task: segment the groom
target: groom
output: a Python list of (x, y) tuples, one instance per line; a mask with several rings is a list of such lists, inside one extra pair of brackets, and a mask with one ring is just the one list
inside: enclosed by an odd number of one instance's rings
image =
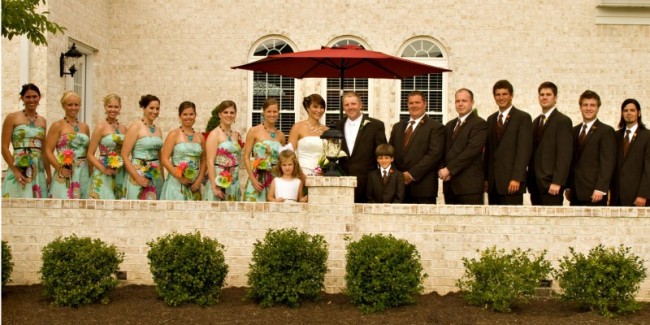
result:
[(357, 177), (357, 185), (355, 189), (354, 203), (363, 203), (367, 202), (366, 193), (368, 174), (377, 168), (377, 164), (375, 154), (375, 150), (378, 145), (387, 143), (384, 122), (361, 114), (362, 104), (360, 96), (354, 92), (346, 92), (343, 96), (343, 107), (347, 116), (336, 123), (336, 129), (342, 131), (344, 135), (342, 146), (342, 150), (346, 153), (347, 157), (341, 158), (341, 166), (347, 175)]

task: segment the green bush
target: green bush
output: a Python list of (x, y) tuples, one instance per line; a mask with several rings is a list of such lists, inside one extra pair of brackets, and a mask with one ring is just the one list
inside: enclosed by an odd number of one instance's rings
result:
[(2, 269), (1, 273), (2, 281), (2, 285), (3, 289), (6, 284), (11, 282), (10, 277), (13, 270), (13, 264), (12, 260), (11, 249), (6, 241), (2, 241), (2, 263), (1, 265)]
[(560, 261), (560, 265), (555, 274), (563, 291), (559, 298), (568, 301), (575, 301), (586, 307), (596, 311), (602, 315), (609, 316), (637, 311), (640, 307), (634, 298), (639, 288), (640, 284), (646, 277), (646, 269), (643, 265), (643, 260), (630, 252), (630, 248), (622, 245), (617, 249), (613, 247), (606, 248), (602, 244), (590, 250), (588, 256), (575, 252), (574, 248), (570, 246), (570, 256), (563, 256)]
[(345, 278), (347, 286), (344, 292), (354, 304), (358, 305), (363, 312), (379, 312), (391, 307), (414, 303), (416, 295), (420, 294), (423, 289), (423, 281), (427, 275), (422, 273), (423, 269), (420, 260), (420, 256), (415, 246), (402, 239), (397, 239), (390, 235), (386, 236), (380, 235), (365, 235), (357, 242), (351, 242), (347, 245), (346, 264), (346, 273)]
[(211, 115), (211, 116), (206, 126), (206, 131), (204, 132), (209, 132), (211, 131), (218, 126), (219, 126), (220, 122), (220, 118), (217, 111), (218, 106), (217, 106), (212, 110)]
[(511, 304), (517, 300), (525, 302), (533, 295), (540, 281), (548, 276), (552, 269), (550, 263), (544, 259), (546, 251), (531, 259), (532, 253), (530, 249), (523, 251), (518, 248), (507, 254), (504, 249), (499, 250), (494, 246), (483, 251), (477, 250), (481, 256), (479, 260), (462, 258), (465, 269), (465, 275), (456, 282), (464, 297), (470, 304), (488, 306), (493, 310), (501, 312), (509, 312)]
[(322, 235), (310, 235), (304, 232), (299, 232), (294, 228), (289, 229), (268, 230), (263, 241), (257, 240), (254, 246), (253, 255), (248, 275), (248, 285), (250, 286), (247, 297), (260, 303), (261, 307), (269, 307), (276, 303), (285, 304), (291, 307), (296, 307), (306, 300), (315, 300), (319, 298), (324, 288), (324, 278), (327, 271), (326, 263), (328, 256), (327, 244)]
[(214, 239), (204, 237), (198, 232), (191, 234), (179, 234), (174, 232), (147, 243), (150, 249), (147, 255), (156, 290), (165, 303), (171, 306), (178, 306), (184, 303), (195, 303), (202, 306), (211, 305), (216, 303), (228, 271), (223, 251), (224, 246)]
[(55, 304), (61, 306), (76, 306), (93, 302), (99, 300), (103, 303), (109, 303), (108, 293), (116, 287), (118, 281), (114, 276), (118, 269), (119, 265), (123, 260), (124, 253), (118, 252), (114, 245), (109, 245), (100, 240), (87, 237), (80, 238), (74, 235), (63, 239), (59, 237), (43, 248), (42, 253), (43, 264), (40, 271), (42, 283), (45, 289), (45, 296), (54, 299)]

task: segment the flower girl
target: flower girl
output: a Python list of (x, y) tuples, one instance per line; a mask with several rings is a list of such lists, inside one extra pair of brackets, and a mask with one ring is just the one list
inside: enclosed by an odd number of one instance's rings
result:
[(272, 202), (297, 202), (307, 202), (307, 196), (303, 195), (303, 189), (304, 185), (303, 181), (305, 178), (299, 165), (298, 160), (293, 150), (285, 150), (280, 152), (278, 160), (279, 160), (277, 168), (279, 168), (282, 176), (274, 178), (270, 185), (269, 190), (267, 193), (267, 201)]

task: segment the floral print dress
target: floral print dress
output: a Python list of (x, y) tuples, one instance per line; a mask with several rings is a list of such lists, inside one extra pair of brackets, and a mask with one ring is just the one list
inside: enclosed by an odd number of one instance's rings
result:
[(253, 154), (252, 165), (254, 175), (264, 188), (261, 192), (257, 192), (253, 186), (250, 180), (248, 180), (244, 194), (244, 201), (259, 202), (266, 202), (267, 190), (275, 176), (280, 176), (274, 174), (274, 168), (278, 163), (279, 152), (282, 146), (278, 141), (270, 140), (263, 140), (265, 141), (255, 143), (252, 150)]
[(50, 191), (50, 197), (62, 199), (78, 199), (87, 198), (90, 181), (87, 158), (86, 158), (89, 142), (89, 138), (86, 134), (80, 133), (68, 133), (60, 136), (56, 145), (57, 159), (64, 168), (69, 168), (72, 172), (72, 176), (68, 178), (60, 176), (58, 172), (54, 173)]
[[(172, 154), (171, 161), (175, 168), (175, 172), (177, 176), (181, 175), (193, 182), (198, 176), (200, 165), (200, 160), (203, 150), (200, 143), (190, 142), (183, 142), (175, 144)], [(161, 200), (200, 200), (200, 191), (193, 193), (190, 186), (181, 184), (176, 177), (169, 175), (165, 181), (162, 189)]]
[(123, 195), (122, 190), (124, 175), (123, 161), (120, 152), (124, 138), (123, 134), (114, 133), (102, 137), (99, 144), (100, 155), (99, 160), (105, 168), (111, 168), (115, 170), (115, 175), (107, 175), (103, 173), (98, 169), (94, 170), (91, 181), (90, 188), (89, 198), (96, 199), (104, 199), (108, 200), (121, 199)]
[(12, 140), (14, 164), (19, 168), (28, 179), (28, 182), (23, 186), (19, 183), (11, 169), (7, 169), (7, 173), (2, 188), (2, 196), (6, 198), (48, 198), (46, 179), (46, 175), (43, 163), (42, 148), (45, 137), (45, 129), (41, 127), (30, 124), (20, 125), (15, 127), (12, 133)]
[[(217, 148), (217, 152), (215, 157), (214, 166), (208, 166), (208, 168), (214, 168), (216, 177), (216, 182), (217, 186), (222, 188), (226, 197), (225, 201), (240, 201), (239, 170), (239, 158), (241, 154), (242, 144), (240, 141), (234, 141), (229, 139), (220, 143)], [(202, 198), (206, 201), (221, 201), (221, 198), (217, 197), (213, 192), (209, 180), (205, 186), (205, 192)]]
[(140, 186), (131, 176), (125, 177), (125, 198), (129, 200), (157, 200), (160, 196), (163, 183), (160, 161), (160, 150), (163, 144), (163, 140), (159, 137), (155, 136), (146, 136), (138, 139), (134, 145), (133, 149), (131, 161), (138, 173), (149, 180), (149, 185), (145, 187)]

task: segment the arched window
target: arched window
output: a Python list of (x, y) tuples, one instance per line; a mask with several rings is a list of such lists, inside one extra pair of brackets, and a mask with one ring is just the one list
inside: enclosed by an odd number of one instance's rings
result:
[[(363, 108), (363, 113), (367, 113), (368, 108), (370, 104), (368, 101), (369, 97), (369, 82), (368, 78), (343, 78), (343, 86), (341, 89), (340, 78), (327, 78), (326, 88), (327, 90), (326, 97), (327, 105), (327, 109), (325, 113), (325, 121), (326, 125), (330, 125), (333, 122), (339, 120), (339, 110), (342, 104), (340, 90), (357, 92), (361, 97)], [(333, 47), (348, 45), (357, 45), (365, 49), (365, 46), (356, 40), (347, 38), (336, 41), (332, 46)]]
[[(278, 121), (277, 127), (287, 135), (295, 122), (296, 118), (296, 113), (295, 106), (296, 100), (295, 79), (278, 75), (258, 72), (253, 72), (251, 91), (249, 99), (252, 104), (250, 110), (250, 125), (253, 126), (260, 124), (262, 117), (262, 106), (265, 100), (269, 97), (278, 98), (280, 114)], [(263, 41), (256, 46), (252, 56), (249, 61), (256, 61), (272, 54), (290, 53), (294, 52), (293, 48), (284, 40), (276, 38), (270, 38)]]
[[(427, 105), (426, 114), (433, 119), (443, 123), (446, 104), (446, 98), (447, 78), (445, 74), (441, 73), (435, 73), (404, 79), (401, 81), (400, 92), (399, 120), (408, 120), (409, 116), (407, 103), (408, 99), (408, 95), (411, 91), (418, 90), (423, 92), (427, 97), (428, 107)], [(401, 57), (426, 64), (434, 65), (440, 67), (447, 67), (447, 60), (445, 55), (439, 46), (433, 41), (427, 38), (418, 38), (409, 41), (404, 47), (401, 52)]]

